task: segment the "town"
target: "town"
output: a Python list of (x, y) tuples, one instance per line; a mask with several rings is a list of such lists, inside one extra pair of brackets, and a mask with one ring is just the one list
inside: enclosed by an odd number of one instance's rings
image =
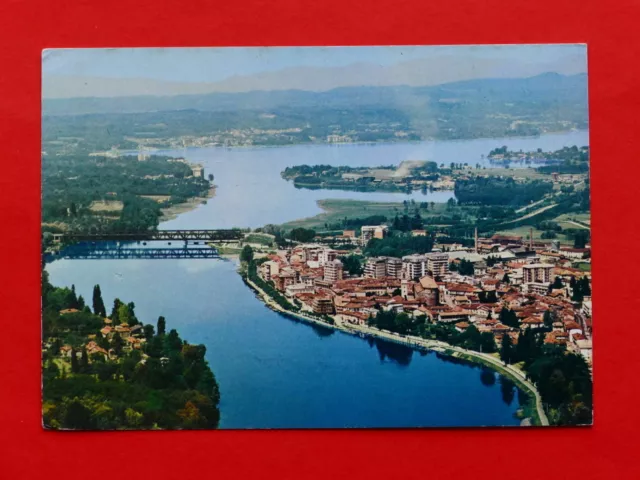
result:
[[(575, 248), (560, 246), (558, 242), (545, 243), (523, 240), (521, 236), (495, 235), (489, 238), (478, 237), (476, 232), (474, 247), (467, 247), (457, 244), (435, 243), (430, 253), (408, 255), (401, 258), (387, 257), (366, 257), (361, 274), (349, 274), (342, 259), (347, 258), (360, 250), (340, 250), (318, 243), (306, 243), (279, 250), (259, 260), (258, 276), (275, 287), (294, 308), (306, 313), (322, 316), (332, 323), (349, 326), (376, 325), (376, 319), (381, 313), (406, 314), (414, 326), (437, 325), (449, 327), (460, 333), (472, 328), (483, 334), (490, 334), (498, 352), (505, 341), (514, 346), (527, 330), (544, 332), (544, 343), (564, 346), (568, 352), (580, 354), (590, 366), (592, 355), (592, 323), (590, 273), (573, 265), (577, 261), (589, 261), (591, 247)], [(359, 237), (354, 230), (344, 231), (341, 239), (361, 249), (372, 239), (383, 239), (390, 233), (387, 225), (362, 226)], [(416, 230), (411, 233), (417, 236), (429, 235), (425, 230)], [(425, 332), (422, 326), (417, 332)]]

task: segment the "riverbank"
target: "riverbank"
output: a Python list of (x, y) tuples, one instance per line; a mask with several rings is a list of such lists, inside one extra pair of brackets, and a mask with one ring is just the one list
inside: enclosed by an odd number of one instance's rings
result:
[(161, 210), (163, 215), (160, 224), (174, 219), (184, 213), (191, 211), (204, 204), (210, 199), (215, 197), (217, 186), (210, 187), (205, 197), (194, 197), (189, 199), (185, 202), (170, 206)]
[[(405, 205), (401, 202), (379, 202), (358, 200), (342, 199), (323, 199), (316, 202), (322, 213), (309, 217), (284, 223), (280, 226), (286, 230), (300, 227), (323, 230), (325, 224), (330, 225), (341, 222), (345, 219), (357, 219), (365, 217), (378, 216), (383, 216), (391, 220), (397, 215), (401, 215), (405, 213), (404, 209)], [(425, 208), (421, 210), (421, 214), (422, 218), (426, 219), (432, 216), (440, 215), (446, 213), (446, 203), (430, 201), (428, 194), (424, 201), (429, 203), (429, 209)]]
[(246, 275), (242, 275), (245, 284), (255, 292), (268, 308), (283, 315), (295, 318), (325, 328), (337, 330), (350, 335), (360, 336), (366, 335), (387, 341), (404, 345), (417, 350), (428, 350), (488, 367), (511, 380), (534, 400), (531, 410), (532, 424), (547, 427), (549, 423), (542, 405), (542, 400), (535, 386), (527, 380), (524, 372), (511, 365), (504, 365), (502, 361), (488, 354), (465, 349), (435, 340), (429, 340), (412, 336), (405, 336), (379, 329), (366, 326), (347, 325), (337, 320), (333, 325), (300, 312), (292, 312), (282, 307), (257, 285), (249, 279)]

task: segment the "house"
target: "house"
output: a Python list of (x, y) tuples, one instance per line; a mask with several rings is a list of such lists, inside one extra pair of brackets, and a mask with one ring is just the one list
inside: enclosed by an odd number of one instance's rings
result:
[(455, 329), (459, 332), (461, 333), (465, 331), (470, 325), (468, 322), (464, 321), (463, 321), (455, 324)]
[(72, 350), (73, 350), (71, 346), (67, 345), (62, 345), (64, 346), (60, 347), (60, 353), (61, 355), (66, 357), (70, 357), (71, 355)]
[(533, 316), (529, 316), (520, 322), (522, 326), (522, 328), (540, 328), (544, 327), (544, 322), (541, 318)]
[(438, 322), (443, 323), (449, 324), (453, 323), (462, 322), (460, 321), (469, 322), (470, 320), (470, 314), (466, 311), (455, 311), (443, 311), (438, 313), (437, 318)]
[(114, 329), (116, 333), (117, 333), (124, 339), (128, 338), (130, 335), (130, 331), (131, 331), (127, 324), (122, 323), (124, 324), (117, 325)]
[(104, 326), (100, 331), (103, 337), (109, 338), (112, 336), (113, 330), (111, 326)]
[(582, 340), (577, 340), (576, 345), (579, 350), (580, 354), (590, 363), (592, 360), (592, 341), (587, 339)]
[(339, 315), (339, 317), (342, 321), (348, 323), (362, 326), (366, 325), (370, 314), (365, 313), (355, 312), (344, 312)]
[(334, 307), (332, 299), (327, 297), (315, 296), (312, 301), (312, 309), (314, 313), (321, 314), (334, 314)]
[(69, 314), (76, 313), (80, 312), (80, 310), (73, 308), (69, 308), (71, 309), (64, 309), (59, 311), (60, 315), (64, 315)]

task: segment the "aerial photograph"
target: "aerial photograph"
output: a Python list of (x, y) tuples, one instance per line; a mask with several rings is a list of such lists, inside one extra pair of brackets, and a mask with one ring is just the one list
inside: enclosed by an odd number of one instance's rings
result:
[(42, 426), (54, 430), (274, 429), (571, 426), (593, 425), (590, 172), (587, 49), (583, 44), (520, 45), (47, 49), (42, 52), (41, 239), (42, 297)]

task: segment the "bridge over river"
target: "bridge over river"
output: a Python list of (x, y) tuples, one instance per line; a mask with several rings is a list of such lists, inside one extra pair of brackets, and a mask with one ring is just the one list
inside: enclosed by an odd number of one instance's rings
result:
[[(213, 259), (220, 258), (219, 252), (212, 244), (240, 243), (244, 236), (242, 231), (237, 229), (221, 230), (159, 230), (131, 233), (77, 232), (58, 234), (54, 234), (54, 242), (68, 244), (60, 250), (47, 253), (44, 257), (44, 261), (48, 262), (58, 259), (103, 259), (107, 260), (124, 259)], [(201, 246), (189, 245), (191, 241), (194, 245), (204, 244)], [(173, 240), (177, 245), (170, 246)]]
[(103, 259), (107, 260), (130, 259), (213, 259), (220, 258), (218, 251), (212, 247), (187, 248), (173, 247), (147, 248), (133, 248), (129, 247), (115, 248), (108, 248), (98, 245), (94, 247), (86, 247), (68, 248), (52, 256), (52, 259), (58, 258), (83, 260), (90, 259)]
[(127, 233), (85, 232), (74, 232), (58, 234), (54, 234), (53, 239), (57, 242), (74, 242), (87, 241), (91, 242), (102, 241), (200, 241), (212, 243), (235, 243), (241, 241), (244, 236), (243, 232), (238, 229), (197, 229), (195, 230), (151, 230), (143, 232)]

